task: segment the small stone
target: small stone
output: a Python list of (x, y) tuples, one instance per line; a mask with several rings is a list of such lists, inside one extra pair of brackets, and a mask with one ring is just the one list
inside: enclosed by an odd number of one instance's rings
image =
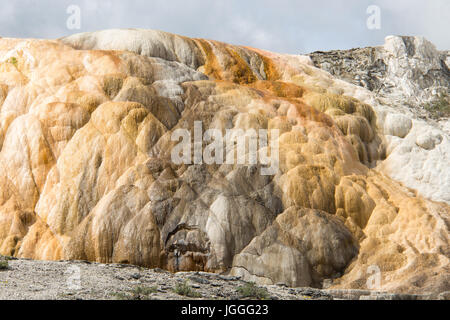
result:
[(161, 269), (162, 268), (155, 268), (153, 269), (150, 270), (157, 273), (170, 273), (169, 271)]
[(213, 282), (209, 284), (212, 286), (215, 287), (220, 287), (223, 285), (220, 283)]
[(131, 279), (132, 278), (137, 280), (141, 278), (141, 275), (137, 273), (135, 273), (131, 275)]
[(239, 276), (231, 276), (219, 275), (219, 279), (227, 281), (234, 281), (239, 280), (242, 278)]
[(211, 282), (206, 279), (195, 276), (192, 276), (188, 277), (188, 279), (194, 282), (201, 284), (211, 284), (209, 283)]

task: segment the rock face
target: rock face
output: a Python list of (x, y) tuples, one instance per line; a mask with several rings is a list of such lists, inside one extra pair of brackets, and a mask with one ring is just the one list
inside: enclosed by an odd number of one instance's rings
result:
[[(387, 159), (383, 162), (383, 170), (393, 178), (420, 192), (425, 196), (437, 201), (450, 202), (450, 180), (448, 165), (450, 163), (448, 137), (450, 133), (450, 56), (448, 51), (439, 52), (433, 44), (421, 37), (408, 37), (388, 36), (383, 46), (342, 51), (316, 52), (310, 55), (315, 65), (346, 81), (365, 88), (375, 93), (375, 102), (370, 103), (375, 109), (379, 118), (383, 118), (379, 125), (386, 138)], [(394, 107), (395, 111), (389, 108), (385, 110), (385, 106)]]
[(315, 52), (310, 55), (315, 65), (329, 72), (339, 78), (377, 93), (391, 104), (403, 105), (407, 106), (419, 116), (429, 116), (428, 112), (423, 108), (426, 103), (431, 101), (440, 95), (450, 96), (450, 55), (448, 51), (442, 52), (438, 51), (433, 44), (422, 37), (388, 36), (383, 46), (357, 49), (326, 52)]
[[(450, 144), (448, 132), (382, 101), (373, 92), (338, 79), (314, 66), (309, 57), (279, 54), (202, 39), (191, 39), (162, 32), (142, 30), (109, 30), (95, 33), (80, 34), (54, 41), (40, 40), (0, 39), (0, 254), (26, 258), (48, 260), (87, 260), (105, 263), (126, 263), (175, 271), (227, 272), (266, 284), (285, 283), (290, 286), (321, 286), (324, 279), (334, 279), (334, 287), (365, 289), (372, 275), (368, 271), (375, 265), (381, 273), (380, 289), (400, 292), (449, 291)], [(177, 129), (186, 129), (195, 137), (197, 120), (201, 122), (204, 129), (278, 130), (278, 169), (273, 175), (263, 175), (264, 164), (173, 163), (171, 156), (178, 143), (171, 136)], [(233, 137), (225, 135), (225, 154), (234, 154)], [(260, 153), (276, 152), (273, 146), (257, 145)]]

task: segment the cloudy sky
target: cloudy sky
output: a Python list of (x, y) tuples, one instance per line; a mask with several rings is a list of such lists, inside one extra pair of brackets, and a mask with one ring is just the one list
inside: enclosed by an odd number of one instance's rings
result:
[[(450, 50), (450, 0), (245, 0), (10, 0), (2, 2), (0, 9), (0, 37), (56, 38), (75, 33), (113, 28), (140, 28), (161, 30), (193, 37), (198, 37), (218, 40), (234, 44), (246, 45), (279, 52), (292, 53), (305, 53), (317, 50), (342, 49), (382, 44), (386, 35), (421, 35), (434, 42), (440, 50)], [(67, 21), (70, 15), (66, 12), (70, 5), (76, 5), (80, 8), (81, 24), (80, 30), (70, 30), (67, 26)], [(368, 29), (367, 20), (372, 16), (366, 12), (370, 4), (380, 7), (380, 29)]]

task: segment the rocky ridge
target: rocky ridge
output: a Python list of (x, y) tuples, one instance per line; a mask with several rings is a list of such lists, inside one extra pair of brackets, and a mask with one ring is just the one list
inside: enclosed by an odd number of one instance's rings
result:
[[(375, 93), (381, 101), (398, 108), (406, 107), (418, 117), (425, 119), (430, 119), (430, 110), (425, 109), (426, 104), (444, 95), (448, 104), (450, 100), (450, 51), (438, 51), (434, 45), (422, 37), (390, 36), (386, 40), (383, 46), (324, 52), (314, 52), (309, 55), (316, 66), (347, 82), (363, 87)], [(437, 113), (436, 117), (444, 122), (450, 115)]]

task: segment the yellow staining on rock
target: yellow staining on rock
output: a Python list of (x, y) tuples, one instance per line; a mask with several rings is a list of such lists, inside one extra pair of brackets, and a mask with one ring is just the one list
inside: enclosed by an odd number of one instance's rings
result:
[(307, 103), (316, 109), (331, 116), (343, 134), (348, 137), (349, 141), (354, 147), (358, 155), (361, 162), (368, 165), (380, 158), (384, 153), (381, 147), (381, 140), (376, 134), (376, 118), (375, 113), (369, 105), (364, 104), (353, 98), (329, 93), (320, 93), (312, 91), (308, 91), (302, 98)]
[(292, 206), (293, 205), (308, 208), (320, 209), (329, 213), (334, 214), (335, 212), (334, 195), (334, 189), (337, 182), (337, 178), (334, 173), (327, 168), (322, 166), (310, 165), (299, 165), (287, 173), (282, 179), (280, 183), (283, 189), (284, 203), (286, 207)]
[(260, 55), (260, 56), (264, 63), (264, 69), (266, 77), (267, 80), (271, 81), (275, 81), (280, 79), (281, 77), (277, 68), (274, 62), (269, 58), (263, 55)]
[(95, 111), (96, 108), (107, 100), (104, 97), (94, 94), (84, 92), (75, 100), (77, 104), (78, 104), (85, 110), (90, 114)]
[(226, 48), (226, 50), (229, 54), (231, 59), (228, 61), (228, 65), (224, 65), (225, 69), (231, 70), (233, 77), (233, 82), (241, 84), (249, 84), (253, 82), (257, 79), (253, 72), (248, 65), (233, 48)]
[(257, 81), (249, 85), (256, 89), (270, 92), (273, 96), (283, 98), (291, 98), (289, 99), (297, 98), (301, 98), (306, 90), (301, 87), (294, 84), (280, 81)]
[(345, 114), (364, 117), (370, 125), (374, 127), (376, 119), (375, 113), (372, 108), (368, 105), (361, 102), (354, 98), (341, 95), (334, 94), (328, 93), (320, 93), (313, 91), (308, 91), (303, 97), (304, 101), (319, 111), (327, 113), (331, 115), (339, 116)]
[(337, 210), (342, 209), (339, 214), (345, 219), (349, 219), (350, 225), (354, 224), (360, 228), (361, 230), (365, 228), (376, 205), (370, 196), (366, 193), (366, 183), (363, 177), (359, 176), (351, 176), (342, 178), (339, 185), (336, 189), (335, 196), (335, 203)]
[(199, 44), (205, 56), (205, 63), (203, 67), (203, 73), (215, 80), (222, 80), (222, 69), (213, 51), (211, 44), (206, 40), (200, 39), (195, 39), (196, 43)]
[(292, 129), (292, 125), (291, 124), (286, 117), (275, 117), (277, 118), (273, 118), (268, 121), (268, 130), (279, 130), (279, 133), (280, 137), (285, 133), (290, 133)]
[(3, 84), (0, 84), (0, 106), (2, 106), (4, 101), (5, 101), (6, 98), (8, 93), (8, 86)]
[(205, 57), (205, 63), (202, 69), (203, 73), (216, 80), (225, 80), (240, 84), (248, 84), (257, 80), (257, 79), (247, 62), (242, 58), (234, 47), (222, 43), (198, 39), (197, 42), (202, 50)]
[(110, 75), (105, 75), (103, 78), (103, 86), (102, 88), (105, 93), (111, 100), (114, 99), (122, 88), (124, 81), (125, 76), (121, 74), (114, 74)]

